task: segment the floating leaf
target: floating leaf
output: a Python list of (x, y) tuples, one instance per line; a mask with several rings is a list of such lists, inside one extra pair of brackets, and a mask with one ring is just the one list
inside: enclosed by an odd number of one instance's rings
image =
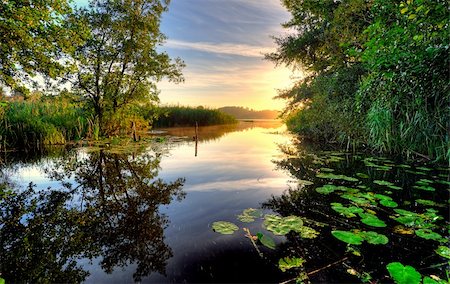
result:
[(300, 237), (305, 238), (312, 239), (317, 237), (320, 233), (317, 231), (309, 227), (305, 226), (303, 226), (296, 228), (294, 231), (298, 232), (300, 235)]
[(401, 284), (419, 284), (421, 280), (421, 275), (420, 273), (416, 271), (416, 269), (411, 266), (408, 265), (404, 266), (401, 263), (397, 262), (392, 262), (394, 263), (390, 263), (386, 266), (389, 273), (396, 283)]
[[(427, 276), (425, 278), (424, 276), (423, 283), (424, 284), (439, 284), (440, 282)], [(441, 282), (442, 283), (447, 283), (445, 282)]]
[(354, 233), (346, 231), (341, 231), (337, 230), (331, 232), (334, 237), (340, 240), (349, 244), (357, 245), (361, 245), (363, 240), (364, 240), (362, 237)]
[(306, 186), (314, 184), (313, 182), (306, 180), (297, 180), (297, 182), (299, 185)]
[(395, 190), (402, 190), (403, 188), (398, 186), (392, 185), (387, 185), (387, 187)]
[(356, 173), (356, 177), (357, 176), (361, 178), (367, 178), (365, 179), (369, 178), (369, 175), (362, 173)]
[(271, 231), (272, 232), (276, 235), (284, 235), (288, 233), (288, 232), (292, 230), (296, 231), (297, 230), (302, 226), (303, 226), (303, 222), (300, 217), (296, 216), (280, 217), (282, 216), (267, 214), (265, 217), (264, 223), (263, 223), (267, 230)]
[(341, 197), (352, 201), (360, 205), (366, 206), (369, 205), (370, 202), (367, 199), (359, 197), (354, 195), (348, 194), (342, 194)]
[(276, 246), (274, 240), (268, 236), (263, 234), (259, 232), (260, 233), (257, 233), (258, 240), (265, 246), (271, 249), (275, 249)]
[(431, 200), (417, 199), (416, 198), (416, 203), (423, 205), (429, 206), (444, 207), (445, 207), (445, 205), (440, 203), (437, 203)]
[(375, 227), (386, 227), (386, 226), (385, 222), (381, 220), (377, 217), (375, 215), (369, 214), (360, 213), (359, 215), (362, 217), (361, 222), (367, 225)]
[(348, 181), (354, 182), (358, 181), (358, 179), (351, 177), (350, 177), (343, 175), (338, 175), (331, 173), (319, 173), (315, 176), (317, 177), (327, 179), (336, 179)]
[(285, 258), (280, 259), (278, 265), (279, 269), (283, 272), (284, 272), (289, 269), (300, 267), (302, 267), (305, 260), (302, 258), (292, 257), (294, 258), (287, 257), (283, 257)]
[(431, 171), (432, 169), (431, 168), (423, 167), (416, 167), (417, 170), (426, 171)]
[(379, 185), (388, 186), (393, 186), (394, 184), (388, 181), (380, 180), (375, 180), (372, 182)]
[(376, 245), (379, 244), (387, 244), (389, 240), (385, 235), (377, 233), (372, 231), (367, 231), (369, 232), (360, 232), (359, 235), (361, 235), (368, 243)]
[(319, 169), (321, 170), (319, 171), (326, 172), (334, 172), (334, 169), (323, 167)]
[(338, 187), (334, 185), (328, 184), (325, 185), (321, 187), (317, 187), (316, 190), (318, 193), (323, 194), (329, 194), (337, 190)]
[(239, 229), (235, 224), (229, 222), (223, 221), (217, 221), (212, 224), (212, 228), (215, 232), (223, 234), (232, 234)]
[(238, 215), (237, 218), (242, 222), (248, 223), (256, 220), (254, 219), (262, 216), (262, 211), (258, 209), (250, 208), (246, 209), (245, 209), (242, 214)]
[(431, 186), (423, 185), (414, 185), (413, 188), (419, 189), (427, 191), (435, 191), (435, 188)]
[(381, 199), (380, 204), (386, 207), (388, 207), (393, 208), (398, 207), (398, 203), (394, 202), (396, 201), (390, 200), (382, 200)]
[(332, 209), (344, 216), (350, 218), (355, 217), (357, 213), (362, 213), (363, 211), (363, 209), (354, 206), (346, 207), (344, 206), (340, 203), (331, 203), (332, 207)]
[(442, 236), (439, 234), (429, 229), (420, 229), (415, 231), (416, 235), (422, 238), (429, 240), (434, 240), (438, 241), (442, 240)]
[(437, 254), (448, 259), (450, 259), (450, 248), (445, 246), (439, 246), (435, 251)]

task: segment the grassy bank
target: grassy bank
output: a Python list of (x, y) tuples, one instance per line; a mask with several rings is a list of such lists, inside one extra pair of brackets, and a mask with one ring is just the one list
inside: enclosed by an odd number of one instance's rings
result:
[(194, 126), (197, 121), (199, 126), (230, 124), (237, 123), (236, 119), (232, 116), (215, 109), (200, 107), (195, 108), (191, 107), (177, 106), (168, 106), (159, 108), (161, 113), (158, 118), (154, 121), (154, 127), (163, 127), (186, 126)]
[(74, 103), (63, 97), (44, 97), (37, 100), (31, 101), (11, 101), (2, 103), (2, 109), (0, 115), (0, 122), (2, 126), (0, 132), (3, 147), (16, 148), (23, 150), (40, 148), (44, 145), (64, 144), (68, 141), (75, 141), (95, 134), (95, 128), (83, 109), (79, 104)]

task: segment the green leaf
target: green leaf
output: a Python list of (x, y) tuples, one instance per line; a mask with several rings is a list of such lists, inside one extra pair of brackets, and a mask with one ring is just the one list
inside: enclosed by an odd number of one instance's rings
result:
[(5, 284), (6, 283), (5, 279), (4, 279), (0, 277), (0, 284)]
[(380, 200), (380, 204), (386, 207), (388, 207), (393, 208), (398, 207), (398, 203), (394, 202), (396, 201), (390, 200)]
[[(426, 276), (425, 278), (424, 276), (423, 283), (424, 284), (437, 284), (441, 283), (437, 281), (428, 276)], [(440, 282), (443, 283), (447, 283), (445, 282)]]
[(429, 240), (434, 240), (438, 241), (442, 240), (442, 236), (439, 234), (429, 229), (420, 229), (415, 231), (416, 235), (422, 238)]
[(305, 260), (302, 258), (292, 257), (294, 258), (287, 257), (283, 257), (285, 258), (280, 259), (278, 265), (279, 269), (283, 272), (285, 272), (285, 271), (293, 268), (302, 267)]
[(317, 231), (309, 227), (305, 226), (302, 226), (295, 229), (293, 230), (300, 234), (300, 237), (305, 238), (312, 239), (317, 237), (320, 233)]
[(357, 245), (361, 245), (363, 240), (364, 240), (362, 237), (352, 232), (335, 230), (331, 232), (333, 236), (341, 241), (345, 242), (349, 244)]
[(358, 181), (358, 179), (351, 177), (350, 177), (343, 175), (338, 175), (331, 173), (319, 173), (315, 176), (317, 177), (325, 179), (336, 179), (348, 181), (354, 182)]
[(373, 183), (380, 185), (389, 186), (393, 186), (394, 184), (388, 181), (382, 180), (374, 180)]
[(249, 209), (245, 209), (242, 214), (238, 215), (237, 218), (242, 222), (248, 223), (256, 220), (254, 219), (262, 216), (262, 211), (257, 209), (251, 208), (247, 208)]
[(338, 187), (334, 185), (328, 184), (325, 185), (321, 187), (317, 187), (316, 190), (318, 193), (323, 194), (329, 194), (337, 190)]
[(435, 191), (435, 188), (431, 186), (421, 185), (414, 185), (413, 188), (420, 189), (426, 191)]
[(437, 254), (448, 259), (450, 259), (450, 248), (445, 246), (439, 246), (435, 251)]
[(389, 240), (385, 235), (377, 233), (378, 232), (369, 231), (367, 232), (360, 232), (359, 235), (361, 235), (368, 243), (376, 245), (380, 244), (384, 245), (388, 243)]
[(419, 284), (421, 280), (421, 275), (420, 273), (416, 271), (416, 269), (411, 266), (407, 265), (405, 267), (404, 265), (398, 262), (392, 262), (394, 263), (390, 263), (386, 266), (388, 271), (390, 275), (394, 280), (397, 284)]
[(265, 246), (271, 249), (275, 249), (276, 246), (274, 240), (268, 236), (261, 233), (257, 233), (258, 240)]
[(216, 232), (222, 234), (232, 234), (239, 229), (235, 224), (229, 222), (223, 221), (217, 221), (212, 224), (212, 229)]
[(266, 216), (265, 214), (265, 219), (263, 224), (266, 228), (268, 230), (272, 232), (276, 235), (284, 235), (288, 233), (292, 230), (296, 230), (302, 226), (303, 226), (303, 222), (300, 217), (296, 216), (280, 217), (282, 216), (268, 214)]
[(366, 214), (360, 213), (361, 219), (362, 217), (361, 222), (367, 225), (375, 227), (386, 227), (386, 226), (385, 222), (381, 220), (377, 217), (374, 215), (370, 214)]

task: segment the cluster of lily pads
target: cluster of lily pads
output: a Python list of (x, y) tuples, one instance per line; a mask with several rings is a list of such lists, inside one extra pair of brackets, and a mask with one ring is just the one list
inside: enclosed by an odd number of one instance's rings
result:
[[(398, 234), (414, 235), (425, 240), (434, 241), (437, 246), (434, 252), (443, 258), (450, 259), (450, 249), (448, 245), (448, 236), (443, 235), (444, 227), (450, 235), (450, 226), (448, 220), (440, 215), (438, 208), (448, 208), (450, 200), (433, 200), (422, 198), (423, 194), (435, 194), (439, 189), (438, 184), (450, 185), (449, 182), (441, 178), (448, 178), (448, 173), (436, 173), (433, 169), (425, 167), (415, 167), (404, 164), (396, 164), (385, 158), (366, 158), (362, 160), (368, 170), (367, 173), (357, 172), (352, 176), (336, 173), (332, 164), (347, 160), (340, 156), (330, 155), (323, 157), (312, 155), (313, 159), (312, 163), (320, 166), (314, 173), (321, 186), (316, 187), (315, 191), (322, 195), (331, 196), (333, 200), (330, 204), (331, 209), (341, 216), (349, 220), (345, 222), (350, 229), (343, 229), (332, 226), (331, 235), (335, 238), (347, 244), (347, 251), (360, 256), (358, 246), (366, 243), (372, 245), (387, 245), (390, 240), (386, 235), (375, 231), (383, 228), (383, 233), (388, 230)], [(285, 217), (272, 214), (263, 215), (261, 210), (250, 208), (243, 211), (237, 218), (243, 223), (252, 222), (259, 218), (263, 218), (263, 227), (275, 235), (285, 235), (292, 232), (303, 238), (316, 238), (320, 232), (304, 224), (312, 224), (316, 221), (297, 216), (289, 216)], [(398, 262), (388, 263), (386, 270), (396, 283), (443, 283), (441, 279), (435, 275), (423, 276), (412, 267)], [(394, 168), (399, 172), (405, 172), (420, 176), (411, 188), (413, 199), (409, 201), (399, 201), (395, 196), (403, 194), (405, 184), (379, 179)], [(297, 257), (286, 257), (279, 260), (278, 266), (283, 272), (290, 269), (302, 269), (297, 281), (307, 280), (307, 275), (302, 268), (305, 260)], [(224, 234), (230, 234), (240, 229), (236, 225), (229, 222), (220, 221), (213, 224), (214, 231)], [(258, 232), (255, 237), (263, 245), (269, 248), (275, 248), (275, 242), (268, 235)], [(364, 282), (371, 278), (367, 272), (358, 272), (352, 268), (349, 273), (357, 276)], [(299, 188), (304, 188), (316, 184), (316, 180), (298, 179)], [(411, 208), (417, 208), (417, 212), (413, 212)], [(402, 209), (404, 204), (408, 210)], [(376, 175), (378, 179), (371, 178)]]

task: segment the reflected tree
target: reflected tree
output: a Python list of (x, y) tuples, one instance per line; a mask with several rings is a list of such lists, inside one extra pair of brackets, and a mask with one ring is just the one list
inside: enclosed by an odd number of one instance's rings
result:
[[(62, 182), (63, 188), (59, 190), (44, 190), (37, 195), (32, 186), (22, 193), (7, 196), (1, 200), (2, 212), (2, 225), (1, 230), (2, 250), (1, 254), (2, 262), (1, 273), (8, 282), (80, 282), (89, 274), (77, 266), (76, 259), (100, 257), (100, 265), (108, 274), (116, 268), (136, 264), (137, 268), (133, 275), (135, 282), (155, 271), (164, 275), (167, 261), (172, 255), (171, 249), (164, 241), (164, 230), (168, 225), (169, 221), (167, 217), (159, 212), (159, 206), (168, 204), (175, 198), (181, 200), (185, 194), (182, 190), (184, 179), (178, 179), (172, 182), (166, 182), (158, 177), (160, 158), (157, 154), (130, 155), (114, 154), (99, 150), (84, 157), (79, 156), (63, 159), (46, 170), (49, 176)], [(73, 176), (74, 185), (68, 182), (68, 176)]]

